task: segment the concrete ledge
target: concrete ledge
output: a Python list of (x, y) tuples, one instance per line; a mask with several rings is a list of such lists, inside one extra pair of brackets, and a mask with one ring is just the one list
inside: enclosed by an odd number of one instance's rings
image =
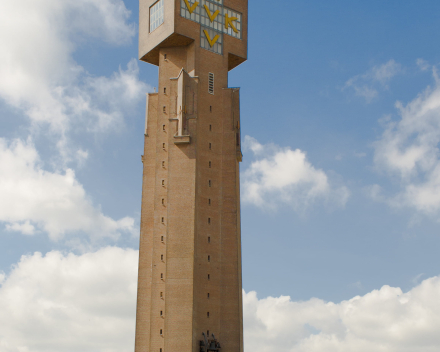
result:
[(188, 134), (188, 136), (174, 136), (174, 144), (190, 144), (191, 140), (191, 138)]

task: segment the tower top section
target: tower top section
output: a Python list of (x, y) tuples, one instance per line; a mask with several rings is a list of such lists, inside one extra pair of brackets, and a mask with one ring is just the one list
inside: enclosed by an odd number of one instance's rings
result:
[(139, 59), (155, 65), (159, 65), (159, 52), (161, 48), (171, 47), (186, 46), (194, 42), (198, 48), (210, 51), (214, 54), (226, 56), (228, 63), (228, 70), (233, 69), (247, 59), (248, 15), (248, 0), (140, 0), (139, 39)]

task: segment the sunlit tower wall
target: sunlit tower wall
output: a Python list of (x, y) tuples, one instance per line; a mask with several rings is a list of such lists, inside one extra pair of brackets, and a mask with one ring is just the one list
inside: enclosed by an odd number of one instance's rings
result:
[(159, 67), (158, 92), (148, 94), (143, 162), (143, 180), (135, 352), (243, 352), (243, 346), (239, 165), (242, 158), (241, 148), (239, 88), (228, 88), (228, 72), (247, 59), (248, 0), (140, 0), (139, 43), (139, 59)]

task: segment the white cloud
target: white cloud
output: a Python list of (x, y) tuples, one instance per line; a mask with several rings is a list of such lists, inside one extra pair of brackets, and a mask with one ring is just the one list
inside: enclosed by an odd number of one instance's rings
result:
[[(133, 350), (135, 331), (135, 315), (138, 251), (109, 247), (96, 252), (81, 255), (65, 254), (55, 251), (49, 252), (44, 256), (39, 253), (22, 257), (20, 261), (7, 276), (0, 272), (0, 349), (4, 352), (28, 351), (37, 352), (124, 352)], [(440, 308), (438, 301), (440, 290), (440, 277), (434, 277), (424, 281), (405, 294), (400, 288), (384, 286), (379, 290), (338, 303), (328, 302), (315, 298), (305, 301), (293, 301), (287, 296), (258, 299), (256, 292), (243, 293), (245, 350), (259, 352), (354, 352), (436, 352), (440, 343)]]
[(38, 230), (47, 232), (51, 239), (56, 240), (69, 233), (85, 232), (90, 236), (92, 241), (102, 238), (117, 239), (122, 232), (134, 234), (134, 219), (127, 217), (119, 220), (115, 220), (102, 214), (101, 210), (93, 206), (83, 187), (76, 178), (73, 170), (67, 169), (62, 172), (44, 170), (39, 155), (30, 141), (24, 142), (16, 140), (9, 144), (0, 137), (0, 221), (5, 222), (8, 230), (20, 232), (27, 235), (32, 235)]
[(36, 352), (133, 352), (134, 339), (138, 252), (134, 250), (108, 247), (95, 252), (77, 256), (72, 254), (64, 255), (56, 251), (51, 252), (43, 256), (39, 253), (23, 257), (6, 278), (0, 281), (0, 351), (5, 352), (29, 351)]
[(0, 41), (2, 45), (0, 52), (0, 97), (8, 104), (24, 112), (34, 126), (43, 127), (48, 126), (59, 138), (58, 146), (62, 153), (67, 153), (66, 133), (74, 124), (77, 129), (84, 128), (93, 132), (119, 128), (123, 120), (123, 114), (144, 96), (149, 87), (139, 81), (137, 64), (135, 60), (129, 62), (127, 70), (121, 69), (110, 78), (93, 76), (74, 61), (73, 55), (78, 45), (91, 40), (105, 41), (113, 45), (120, 45), (131, 41), (135, 34), (135, 23), (127, 23), (130, 14), (122, 0), (21, 0), (21, 1), (0, 1)]
[(384, 121), (384, 131), (381, 137), (375, 144), (375, 164), (379, 170), (383, 170), (398, 178), (401, 191), (387, 200), (394, 206), (409, 206), (425, 213), (436, 214), (440, 209), (440, 151), (438, 146), (440, 142), (440, 86), (436, 71), (434, 68), (434, 76), (436, 83), (433, 88), (429, 87), (412, 101), (405, 106), (400, 102), (395, 103), (401, 118), (397, 121), (388, 120)]
[(16, 222), (11, 224), (7, 224), (6, 227), (7, 230), (21, 233), (25, 235), (34, 235), (35, 233), (35, 227), (27, 220), (28, 221), (20, 222)]
[(346, 187), (334, 188), (330, 185), (328, 177), (322, 170), (314, 168), (308, 160), (305, 153), (298, 149), (282, 148), (273, 144), (263, 145), (251, 137), (245, 136), (244, 148), (252, 151), (256, 160), (242, 173), (242, 190), (243, 200), (257, 206), (275, 208), (281, 203), (288, 204), (297, 210), (302, 210), (319, 199), (330, 200), (344, 206), (350, 194)]
[(431, 65), (425, 60), (420, 58), (416, 60), (416, 63), (420, 70), (423, 71), (428, 71), (431, 67)]
[(294, 302), (288, 297), (258, 299), (255, 292), (244, 293), (245, 348), (250, 351), (261, 352), (279, 351), (284, 352), (369, 352), (373, 351), (390, 352), (437, 352), (440, 345), (440, 307), (437, 302), (440, 291), (440, 278), (435, 277), (424, 281), (407, 293), (403, 293), (400, 288), (385, 286), (369, 293), (337, 304), (314, 298), (307, 301)]
[(345, 84), (344, 89), (351, 88), (354, 90), (356, 95), (362, 97), (369, 103), (379, 95), (378, 89), (388, 89), (388, 83), (393, 77), (403, 72), (402, 66), (391, 59), (386, 63), (381, 65), (375, 66), (364, 74), (355, 76), (349, 79)]

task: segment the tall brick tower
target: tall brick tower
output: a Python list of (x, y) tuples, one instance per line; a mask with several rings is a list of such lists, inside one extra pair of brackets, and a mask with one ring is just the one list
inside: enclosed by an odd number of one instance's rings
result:
[(239, 88), (228, 88), (228, 72), (247, 59), (247, 0), (140, 0), (139, 55), (141, 60), (159, 66), (159, 84), (157, 93), (148, 94), (143, 162), (143, 185), (135, 352), (243, 352), (243, 346), (239, 169), (241, 158)]

